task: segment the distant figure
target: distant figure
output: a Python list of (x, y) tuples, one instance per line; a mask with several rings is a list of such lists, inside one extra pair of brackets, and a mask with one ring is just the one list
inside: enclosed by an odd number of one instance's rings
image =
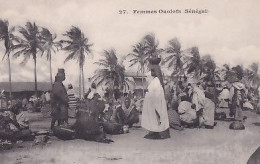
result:
[(46, 100), (45, 93), (43, 92), (40, 99), (41, 99), (42, 106), (44, 106), (46, 104)]
[(6, 109), (7, 107), (7, 103), (6, 98), (4, 94), (4, 90), (2, 90), (0, 94), (0, 111), (2, 109)]
[(260, 100), (260, 85), (258, 88), (258, 96)]
[(176, 96), (180, 97), (183, 96), (183, 95), (185, 91), (185, 87), (183, 85), (182, 81), (179, 81), (177, 86), (176, 89)]
[(195, 87), (194, 85), (192, 99), (192, 104), (193, 104), (197, 105), (195, 107), (196, 111), (198, 111), (204, 108), (205, 100), (205, 96), (204, 91), (201, 87), (201, 84), (199, 83), (197, 83)]
[(91, 100), (94, 96), (96, 92), (96, 85), (97, 84), (93, 83), (92, 82), (91, 87), (85, 96), (85, 98), (86, 96), (88, 100)]
[(170, 107), (170, 103), (172, 99), (171, 90), (171, 86), (167, 83), (169, 82), (165, 80), (164, 82), (165, 90), (164, 89), (165, 93), (165, 97), (167, 104), (168, 109)]
[(230, 117), (234, 117), (236, 121), (242, 121), (243, 118), (242, 113), (242, 109), (244, 101), (244, 84), (243, 84), (239, 82), (234, 82), (230, 90), (230, 101), (231, 99)]
[(27, 98), (23, 98), (22, 103), (23, 110), (27, 110), (28, 102)]
[(65, 80), (65, 74), (64, 69), (58, 69), (58, 72), (56, 76), (55, 77), (55, 81), (52, 88), (52, 117), (51, 128), (54, 128), (55, 122), (58, 121), (58, 125), (63, 124), (65, 121), (68, 125), (68, 105), (69, 99), (65, 88), (62, 82), (63, 81)]
[(75, 96), (75, 92), (71, 83), (70, 85), (69, 83), (67, 93), (68, 94), (69, 102), (68, 101), (69, 106), (68, 113), (69, 117), (75, 118), (74, 117), (76, 116), (77, 100)]
[(129, 91), (128, 96), (131, 100), (135, 97), (134, 96), (132, 92), (130, 91)]
[(51, 96), (49, 91), (48, 90), (45, 94), (46, 103), (49, 104), (51, 100)]

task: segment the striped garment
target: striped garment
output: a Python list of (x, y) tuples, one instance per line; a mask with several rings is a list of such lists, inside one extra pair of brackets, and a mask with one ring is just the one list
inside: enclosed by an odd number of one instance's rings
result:
[(77, 105), (77, 100), (75, 96), (74, 91), (73, 89), (68, 89), (67, 93), (68, 95), (69, 100), (68, 105), (69, 103), (69, 108), (74, 109), (76, 109)]

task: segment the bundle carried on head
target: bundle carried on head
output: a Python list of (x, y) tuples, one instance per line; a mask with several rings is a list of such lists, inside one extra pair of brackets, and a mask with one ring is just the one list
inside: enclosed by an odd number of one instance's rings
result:
[(148, 59), (149, 63), (153, 65), (159, 65), (160, 61), (161, 63), (161, 58), (155, 57), (150, 57), (152, 58)]

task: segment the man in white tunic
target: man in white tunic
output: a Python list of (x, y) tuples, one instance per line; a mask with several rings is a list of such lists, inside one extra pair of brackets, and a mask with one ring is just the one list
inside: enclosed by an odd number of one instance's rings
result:
[(167, 106), (164, 93), (162, 74), (159, 65), (151, 65), (151, 75), (154, 77), (148, 87), (148, 91), (145, 96), (142, 113), (142, 120), (141, 124), (143, 128), (147, 129), (149, 132), (145, 137), (145, 138), (152, 139), (163, 139), (170, 138), (169, 129), (169, 121), (167, 111)]

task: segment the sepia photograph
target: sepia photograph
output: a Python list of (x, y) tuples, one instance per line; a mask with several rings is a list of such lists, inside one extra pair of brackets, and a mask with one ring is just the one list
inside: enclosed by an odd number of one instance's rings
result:
[(259, 1), (249, 0), (228, 1), (224, 0), (215, 1), (199, 0), (190, 1), (168, 0), (109, 0), (0, 0), (0, 163), (7, 164), (135, 164), (260, 164), (260, 40)]

